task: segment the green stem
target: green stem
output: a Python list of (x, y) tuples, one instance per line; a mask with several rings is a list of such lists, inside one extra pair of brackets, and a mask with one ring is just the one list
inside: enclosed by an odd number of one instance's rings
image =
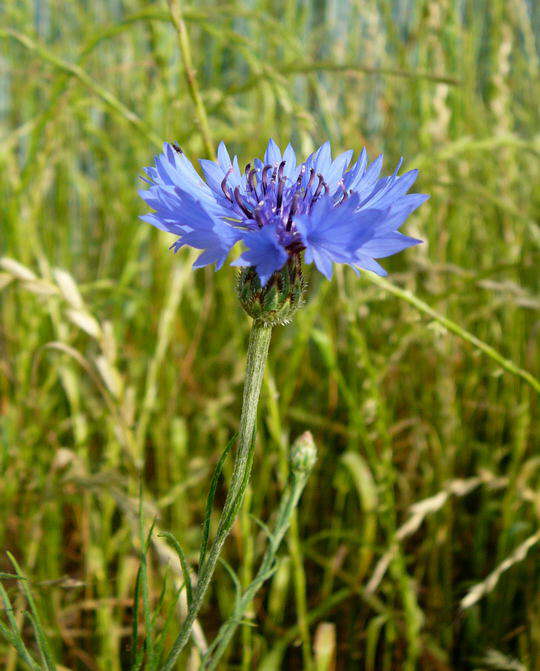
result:
[(437, 312), (429, 305), (417, 297), (409, 291), (398, 287), (387, 280), (372, 273), (365, 273), (365, 276), (373, 283), (381, 287), (412, 305), (421, 312), (428, 315), (437, 322), (444, 326), (446, 329), (474, 346), (500, 365), (505, 370), (523, 379), (534, 389), (540, 393), (540, 381), (529, 372), (516, 365), (513, 361), (502, 356), (499, 352), (479, 338), (445, 316)]
[(302, 553), (296, 511), (294, 511), (291, 521), (291, 532), (288, 540), (289, 548), (293, 569), (293, 577), (297, 615), (297, 619), (302, 647), (302, 653), (304, 668), (305, 671), (311, 671), (313, 668), (313, 658), (311, 648), (311, 644), (308, 619), (308, 609), (306, 595), (306, 578), (304, 570)]
[(215, 652), (208, 651), (207, 656), (211, 653), (211, 657), (203, 659), (202, 669), (213, 671), (217, 668), (219, 662), (240, 622), (263, 583), (271, 576), (278, 549), (291, 523), (299, 500), (307, 481), (308, 471), (292, 473), (290, 483), (281, 501), (277, 517), (274, 534), (272, 536), (256, 576), (242, 596), (233, 615), (221, 628), (216, 638)]
[(221, 550), (240, 508), (250, 476), (254, 445), (254, 434), (258, 402), (271, 335), (272, 327), (253, 322), (248, 347), (246, 370), (238, 443), (231, 482), (218, 527), (215, 539), (199, 571), (198, 581), (187, 616), (161, 671), (170, 671), (187, 642), (194, 622), (202, 605), (204, 597), (217, 564)]
[[(255, 551), (254, 534), (250, 533), (251, 529), (251, 519), (249, 511), (251, 507), (252, 493), (252, 489), (248, 486), (239, 519), (242, 541), (242, 555), (241, 578), (242, 590), (247, 589), (252, 582), (255, 557)], [(241, 646), (242, 655), (240, 671), (250, 671), (252, 668), (252, 658), (253, 650), (252, 635), (253, 631), (251, 627), (243, 627)]]
[(210, 158), (215, 159), (215, 154), (205, 106), (200, 92), (193, 65), (190, 42), (183, 16), (181, 5), (179, 0), (168, 0), (172, 21), (178, 33), (181, 52), (188, 88), (195, 107), (196, 116), (206, 152)]

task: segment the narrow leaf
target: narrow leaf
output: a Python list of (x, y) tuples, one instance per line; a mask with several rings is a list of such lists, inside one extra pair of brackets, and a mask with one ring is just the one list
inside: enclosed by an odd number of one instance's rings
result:
[(188, 565), (182, 548), (179, 542), (171, 532), (166, 531), (159, 534), (160, 537), (166, 538), (175, 550), (178, 556), (181, 565), (185, 583), (188, 608), (190, 609), (192, 604), (193, 598), (191, 580)]
[(203, 525), (203, 532), (199, 560), (199, 570), (203, 565), (207, 549), (210, 529), (210, 524), (211, 516), (215, 494), (220, 475), (222, 471), (225, 460), (229, 452), (237, 437), (235, 433), (228, 443), (217, 464), (212, 477), (209, 493), (207, 500), (204, 520)]
[[(20, 584), (29, 606), (30, 610), (29, 616), (33, 624), (39, 648), (48, 671), (56, 671), (56, 666), (45, 634), (40, 620), (36, 605), (28, 585), (28, 580), (21, 580)], [(8, 552), (8, 556), (18, 574), (22, 574), (19, 564), (12, 554)]]

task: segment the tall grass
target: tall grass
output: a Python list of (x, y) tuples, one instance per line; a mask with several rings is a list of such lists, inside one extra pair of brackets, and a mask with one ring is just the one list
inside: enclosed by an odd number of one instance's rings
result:
[[(158, 519), (144, 564), (155, 621), (138, 620), (138, 636), (165, 629), (165, 613), (173, 609), (166, 642), (169, 647), (187, 604), (179, 564), (158, 530), (169, 530), (182, 542), (188, 563), (196, 573), (206, 496), (215, 463), (237, 427), (248, 323), (236, 301), (233, 270), (190, 272), (190, 253), (167, 254), (168, 237), (136, 219), (145, 209), (136, 195), (137, 177), (164, 139), (177, 140), (190, 157), (205, 156), (218, 140), (225, 139), (245, 162), (261, 152), (268, 136), (306, 152), (328, 137), (336, 151), (366, 144), (371, 156), (382, 150), (390, 166), (402, 155), (421, 171), (420, 190), (433, 195), (406, 226), (427, 243), (387, 262), (392, 285), (338, 270), (331, 285), (309, 276), (310, 300), (290, 327), (276, 329), (264, 386), (252, 488), (223, 555), (245, 589), (257, 571), (267, 538), (256, 521), (271, 519), (287, 481), (287, 452), (292, 439), (307, 428), (315, 434), (320, 454), (274, 574), (258, 595), (219, 668), (248, 670), (540, 669), (538, 394), (534, 387), (540, 371), (538, 297), (540, 175), (538, 7), (523, 0), (427, 1), (346, 0), (197, 2), (182, 8), (200, 101), (185, 76), (178, 32), (165, 2), (6, 0), (0, 9), (0, 192), (2, 200), (0, 294), (0, 547), (15, 555), (27, 581), (5, 578), (2, 623), (15, 622), (32, 657), (40, 659), (26, 595), (30, 589), (57, 668), (121, 671), (132, 658), (135, 583), (141, 565), (137, 499), (142, 478), (145, 520)], [(194, 633), (197, 645), (178, 662), (178, 669), (198, 669), (200, 656), (234, 608), (236, 588), (226, 568), (220, 568)], [(8, 671), (25, 668), (15, 647), (0, 636), (0, 665)], [(4, 551), (0, 571), (16, 574)], [(209, 120), (201, 129), (200, 102)], [(225, 498), (220, 484), (215, 505)]]

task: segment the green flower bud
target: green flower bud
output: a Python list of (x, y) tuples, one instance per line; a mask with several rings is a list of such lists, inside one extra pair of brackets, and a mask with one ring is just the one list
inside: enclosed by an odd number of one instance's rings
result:
[(292, 254), (283, 268), (272, 275), (266, 285), (262, 287), (257, 273), (254, 267), (243, 268), (239, 276), (237, 290), (242, 307), (254, 320), (267, 326), (274, 326), (288, 323), (298, 308), (303, 305), (306, 285), (302, 275), (301, 262), (298, 254)]
[(310, 431), (306, 431), (297, 438), (292, 445), (289, 457), (290, 465), (292, 471), (298, 474), (303, 474), (307, 475), (311, 470), (315, 464), (317, 459), (317, 449), (312, 435)]

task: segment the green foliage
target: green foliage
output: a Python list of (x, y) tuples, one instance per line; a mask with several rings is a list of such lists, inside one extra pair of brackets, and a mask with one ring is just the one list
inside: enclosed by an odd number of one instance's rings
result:
[[(178, 141), (189, 157), (208, 155), (200, 117), (202, 103), (213, 145), (224, 138), (246, 164), (271, 136), (307, 151), (328, 137), (337, 150), (366, 145), (372, 157), (383, 150), (389, 166), (404, 154), (407, 168), (420, 167), (419, 190), (433, 196), (407, 223), (407, 232), (427, 242), (387, 262), (389, 282), (340, 270), (330, 284), (306, 270), (306, 303), (291, 326), (275, 328), (263, 393), (249, 500), (251, 514), (275, 530), (275, 514), (286, 493), (290, 440), (309, 428), (318, 444), (318, 460), (279, 553), (282, 561), (253, 598), (220, 662), (220, 670), (328, 668), (381, 671), (488, 668), (533, 668), (540, 655), (538, 513), (538, 308), (540, 138), (538, 134), (538, 6), (521, 0), (416, 2), (369, 0), (198, 2), (182, 8), (196, 79), (195, 90), (185, 80), (177, 20), (173, 26), (166, 3), (8, 0), (2, 4), (0, 31), (0, 195), (2, 199), (0, 265), (0, 668), (33, 669), (81, 670), (159, 668), (188, 609), (182, 564), (196, 576), (231, 481), (231, 459), (220, 458), (238, 424), (249, 322), (235, 294), (235, 270), (190, 272), (190, 252), (167, 253), (169, 237), (138, 221), (137, 176), (164, 139)], [(240, 587), (219, 567), (178, 669), (196, 670), (223, 623), (238, 625), (236, 603), (255, 580), (270, 541), (244, 509), (222, 554)], [(166, 529), (182, 542), (182, 560), (160, 535)], [(297, 642), (311, 644), (303, 658)], [(12, 568), (5, 549), (21, 564)]]

